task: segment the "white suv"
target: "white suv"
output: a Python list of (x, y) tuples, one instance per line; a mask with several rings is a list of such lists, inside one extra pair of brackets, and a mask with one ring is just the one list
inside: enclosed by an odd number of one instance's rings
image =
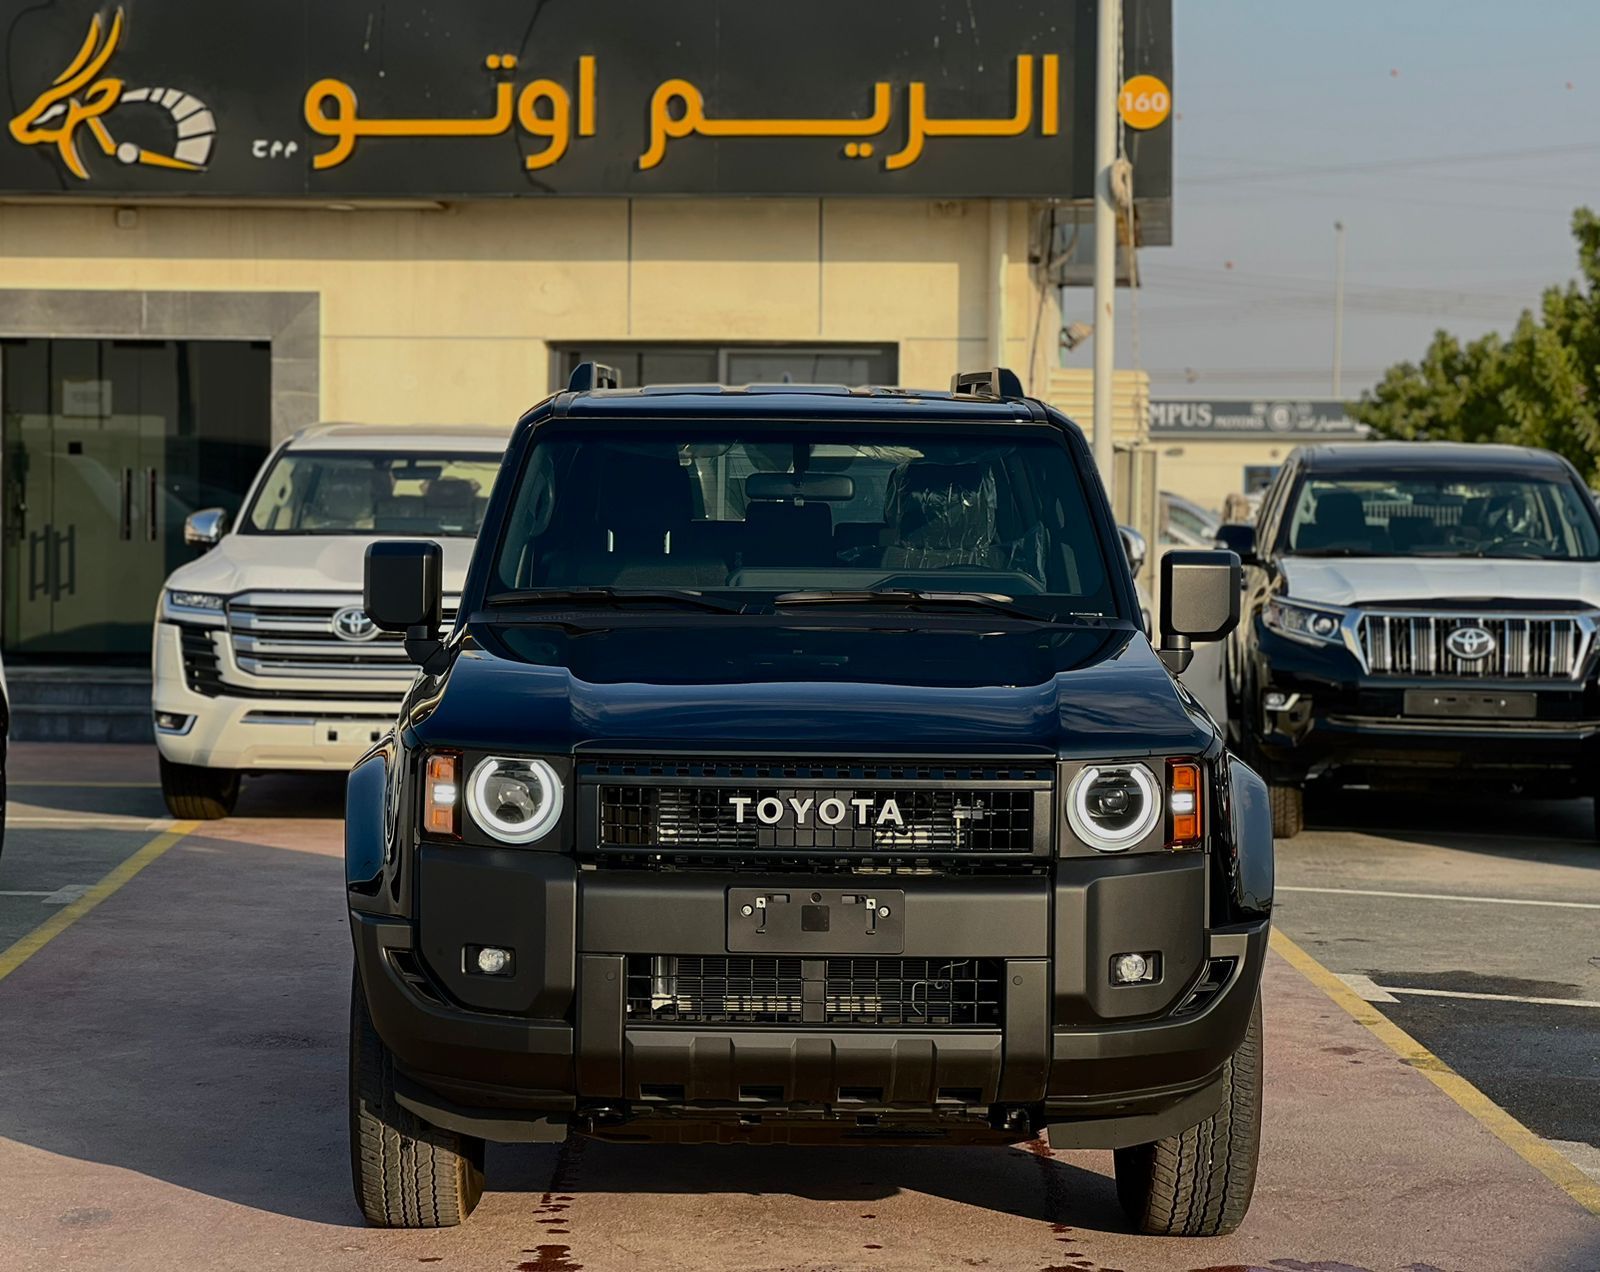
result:
[(507, 438), (506, 430), (393, 428), (339, 423), (305, 429), (272, 453), (255, 480), (235, 528), (220, 508), (191, 514), (185, 538), (210, 550), (170, 575), (157, 608), (153, 646), (153, 707), (164, 797), (173, 815), (188, 819), (221, 818), (233, 811), (242, 771), (347, 769), (393, 722), (399, 700), (415, 676), (398, 637), (379, 632), (361, 609), (365, 549), (373, 539), (416, 536), (442, 543), (447, 613), (452, 612)]

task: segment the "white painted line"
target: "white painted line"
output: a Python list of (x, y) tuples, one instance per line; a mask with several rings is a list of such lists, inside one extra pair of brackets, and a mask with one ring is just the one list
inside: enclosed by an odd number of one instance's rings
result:
[(67, 905), (81, 898), (92, 885), (81, 883), (65, 885), (52, 891), (18, 890), (0, 891), (0, 897), (23, 897), (40, 899), (45, 905)]
[[(1600, 1001), (1549, 997), (1523, 996), (1490, 993), (1390, 986), (1379, 987), (1390, 995), (1422, 996), (1453, 999), (1504, 1002), (1532, 1005), (1574, 1007), (1600, 1009)], [(1398, 1001), (1392, 997), (1388, 1001)]]
[(1359, 974), (1337, 974), (1339, 979), (1361, 998), (1370, 1003), (1395, 1003), (1399, 1001), (1393, 994), (1375, 984), (1370, 977)]
[(1564, 1154), (1575, 1166), (1600, 1183), (1600, 1149), (1583, 1141), (1547, 1140), (1551, 1146)]
[(1600, 902), (1580, 902), (1431, 893), (1327, 887), (1278, 885), (1277, 890), (1281, 892), (1291, 892), (1472, 903), (1592, 910), (1600, 910)]

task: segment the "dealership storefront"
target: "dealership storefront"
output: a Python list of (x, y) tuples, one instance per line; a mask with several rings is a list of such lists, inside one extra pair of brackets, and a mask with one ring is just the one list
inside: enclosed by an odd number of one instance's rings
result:
[[(619, 365), (625, 381), (877, 381), (941, 387), (956, 369), (1005, 363), (1041, 393), (1057, 360), (1059, 309), (1046, 267), (1055, 219), (1091, 193), (1093, 4), (984, 6), (980, 30), (935, 2), (815, 6), (802, 25), (720, 1), (432, 5), (294, 4), (245, 9), (186, 2), (103, 6), (75, 0), (22, 14), (8, 34), (13, 114), (0, 142), (0, 471), (4, 492), (4, 648), (8, 656), (140, 657), (160, 579), (183, 558), (182, 517), (199, 506), (235, 506), (270, 445), (315, 420), (434, 425), (511, 422), (585, 357)], [(1128, 133), (1141, 243), (1165, 242), (1170, 228), (1170, 123)], [(1170, 6), (1127, 3), (1125, 71), (1170, 80)]]

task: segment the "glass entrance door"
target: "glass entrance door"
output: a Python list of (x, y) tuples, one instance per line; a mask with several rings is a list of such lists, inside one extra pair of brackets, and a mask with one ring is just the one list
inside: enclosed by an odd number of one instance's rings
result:
[(0, 365), (0, 418), (3, 422), (4, 571), (4, 640), (6, 651), (27, 655), (140, 656), (148, 652), (155, 600), (166, 574), (187, 555), (182, 542), (182, 519), (199, 505), (237, 503), (267, 447), (270, 358), (265, 346), (236, 342), (169, 342), (93, 340), (6, 340)]

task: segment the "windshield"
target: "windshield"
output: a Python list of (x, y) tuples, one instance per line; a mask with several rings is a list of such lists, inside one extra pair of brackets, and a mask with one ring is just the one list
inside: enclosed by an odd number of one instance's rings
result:
[(290, 451), (280, 454), (261, 485), (240, 527), (246, 533), (313, 535), (368, 534), (440, 537), (474, 537), (479, 529), (487, 499), (501, 462), (499, 456), (481, 453), (408, 455), (394, 452)]
[(1302, 556), (1482, 557), (1593, 560), (1600, 556), (1600, 536), (1591, 509), (1574, 483), (1529, 476), (1487, 478), (1478, 474), (1422, 473), (1385, 479), (1308, 476), (1301, 484), (1282, 533), (1280, 550)]
[(806, 422), (733, 425), (686, 422), (635, 430), (596, 423), (541, 434), (528, 457), (496, 562), (493, 587), (505, 591), (539, 588), (681, 589), (748, 594), (908, 591), (1050, 598), (1052, 612), (1115, 614), (1107, 567), (1075, 461), (1059, 439), (1015, 429), (963, 436), (954, 424), (892, 428)]

